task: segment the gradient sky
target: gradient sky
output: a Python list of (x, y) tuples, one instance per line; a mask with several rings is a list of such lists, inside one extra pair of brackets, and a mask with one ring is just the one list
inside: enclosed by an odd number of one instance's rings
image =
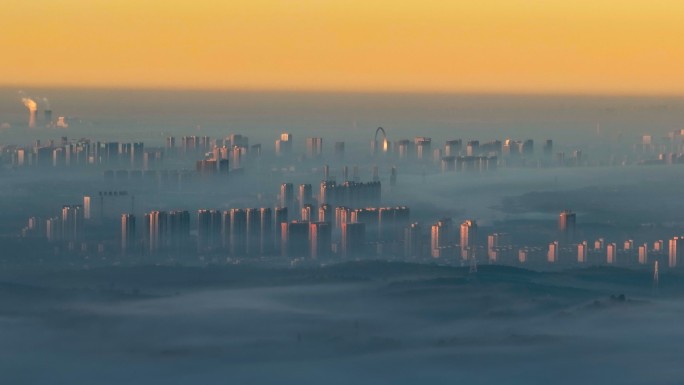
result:
[(625, 93), (684, 93), (684, 2), (680, 0), (451, 0), (354, 1), (350, 0), (197, 0), (192, 1), (104, 0), (3, 0), (0, 27), (0, 84), (16, 86), (86, 86), (330, 90)]

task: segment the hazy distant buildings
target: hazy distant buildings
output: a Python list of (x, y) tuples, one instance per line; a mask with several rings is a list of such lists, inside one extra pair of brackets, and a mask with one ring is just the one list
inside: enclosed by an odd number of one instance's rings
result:
[(121, 251), (123, 255), (127, 254), (131, 252), (135, 244), (136, 240), (136, 217), (132, 214), (122, 214), (121, 219)]
[(573, 242), (575, 234), (576, 214), (569, 210), (563, 210), (559, 216), (558, 229), (560, 233), (563, 242), (568, 243)]
[(65, 241), (78, 241), (82, 240), (83, 232), (83, 223), (84, 219), (83, 212), (83, 207), (80, 205), (67, 205), (62, 207), (61, 220), (61, 228), (62, 232), (61, 239)]
[(293, 141), (292, 134), (286, 133), (281, 133), (280, 139), (276, 140), (275, 145), (275, 152), (277, 156), (291, 155), (293, 150)]
[(323, 144), (323, 138), (317, 137), (310, 137), (306, 139), (306, 147), (307, 151), (306, 153), (307, 157), (311, 159), (315, 159), (320, 158), (322, 154)]

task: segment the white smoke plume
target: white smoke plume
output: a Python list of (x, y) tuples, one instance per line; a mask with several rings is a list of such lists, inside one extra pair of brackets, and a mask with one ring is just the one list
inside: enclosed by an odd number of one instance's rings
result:
[(37, 111), (38, 104), (32, 99), (28, 97), (23, 97), (22, 100), (23, 103), (28, 110), (33, 113)]
[(22, 101), (24, 105), (29, 111), (29, 128), (34, 128), (36, 123), (36, 119), (37, 109), (38, 105), (37, 104), (34, 100), (29, 97), (22, 97)]

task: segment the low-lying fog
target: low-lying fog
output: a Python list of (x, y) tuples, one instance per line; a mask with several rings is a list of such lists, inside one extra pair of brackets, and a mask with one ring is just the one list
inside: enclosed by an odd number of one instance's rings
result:
[[(244, 271), (230, 274), (232, 268), (223, 268), (227, 278), (205, 270), (183, 272), (168, 268), (122, 271), (110, 268), (94, 272), (53, 273), (23, 277), (21, 283), (0, 285), (3, 306), (0, 312), (0, 371), (4, 383), (27, 384), (31, 383), (164, 384), (214, 383), (259, 384), (442, 383), (569, 384), (584, 383), (669, 384), (684, 374), (680, 361), (684, 331), (675, 321), (684, 317), (681, 289), (673, 276), (658, 295), (651, 287), (649, 273), (603, 268), (557, 273), (537, 273), (516, 269), (484, 266), (474, 276), (461, 269), (398, 264), (371, 263), (342, 265), (296, 272), (292, 270)], [(269, 281), (281, 284), (260, 284), (259, 274), (267, 274)]]

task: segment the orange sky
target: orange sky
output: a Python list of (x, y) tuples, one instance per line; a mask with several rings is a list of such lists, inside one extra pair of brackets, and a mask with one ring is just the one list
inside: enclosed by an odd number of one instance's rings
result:
[(358, 1), (350, 0), (166, 0), (4, 0), (0, 17), (0, 84), (18, 86), (89, 86), (330, 90), (625, 93), (684, 93), (684, 0), (397, 0)]

